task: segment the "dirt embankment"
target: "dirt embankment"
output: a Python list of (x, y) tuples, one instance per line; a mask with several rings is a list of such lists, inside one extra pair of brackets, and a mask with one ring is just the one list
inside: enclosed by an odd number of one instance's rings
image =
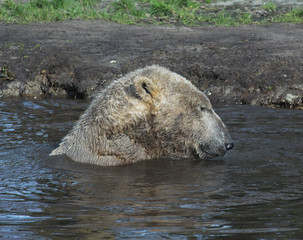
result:
[(260, 26), (252, 25), (237, 27), (205, 27), (193, 28), (173, 26), (169, 27), (159, 26), (131, 26), (99, 21), (92, 22), (86, 21), (68, 21), (57, 23), (45, 23), (26, 25), (0, 24), (0, 98), (15, 97), (41, 98), (48, 97), (62, 97), (83, 98), (91, 96), (98, 90), (102, 88), (112, 80), (137, 68), (153, 64), (162, 65), (184, 76), (206, 93), (213, 102), (237, 103), (259, 105), (271, 105), (303, 109), (303, 29), (301, 25), (276, 24), (269, 26)]

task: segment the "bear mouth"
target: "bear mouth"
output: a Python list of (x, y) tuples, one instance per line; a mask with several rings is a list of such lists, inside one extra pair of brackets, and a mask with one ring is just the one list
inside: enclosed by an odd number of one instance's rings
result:
[(194, 154), (196, 158), (203, 159), (208, 159), (217, 157), (225, 155), (224, 154), (220, 152), (220, 153), (213, 151), (209, 145), (203, 143), (199, 143), (197, 148)]
[(211, 153), (204, 151), (200, 151), (195, 155), (197, 155), (199, 159), (209, 159), (221, 156), (220, 154), (215, 153)]
[(213, 158), (218, 156), (215, 154), (210, 154), (210, 153), (199, 150), (194, 149), (192, 152), (192, 154), (191, 154), (195, 159), (200, 160), (208, 159)]

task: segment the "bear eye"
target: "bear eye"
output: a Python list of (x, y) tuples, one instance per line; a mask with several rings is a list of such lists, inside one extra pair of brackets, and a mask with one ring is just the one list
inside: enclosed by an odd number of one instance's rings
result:
[(202, 112), (206, 110), (206, 108), (202, 106), (199, 107)]

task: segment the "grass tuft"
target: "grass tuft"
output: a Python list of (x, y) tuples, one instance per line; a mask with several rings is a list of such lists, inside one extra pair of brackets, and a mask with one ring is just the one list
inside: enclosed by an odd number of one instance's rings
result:
[(267, 11), (270, 12), (276, 12), (277, 10), (277, 6), (271, 1), (267, 3), (263, 3), (262, 8)]
[(303, 22), (303, 8), (293, 8), (291, 11), (280, 15), (275, 19), (275, 22), (282, 22), (286, 23), (290, 22), (293, 23), (302, 24)]

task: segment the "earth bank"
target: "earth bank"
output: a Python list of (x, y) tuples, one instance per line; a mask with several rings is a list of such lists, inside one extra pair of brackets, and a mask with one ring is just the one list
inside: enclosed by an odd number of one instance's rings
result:
[(153, 64), (158, 64), (166, 67), (184, 76), (200, 89), (206, 93), (213, 102), (274, 106), (303, 109), (303, 60), (302, 56), (303, 44), (303, 30), (301, 25), (285, 24), (276, 24), (268, 26), (249, 25), (238, 27), (228, 27), (210, 26), (193, 28), (173, 26), (145, 26), (123, 25), (100, 21), (79, 21), (75, 20), (55, 23), (40, 23), (27, 25), (5, 24), (0, 22), (0, 97), (5, 98), (13, 97), (36, 98), (62, 97), (85, 98), (93, 96), (95, 92), (103, 88), (111, 81), (137, 68)]

